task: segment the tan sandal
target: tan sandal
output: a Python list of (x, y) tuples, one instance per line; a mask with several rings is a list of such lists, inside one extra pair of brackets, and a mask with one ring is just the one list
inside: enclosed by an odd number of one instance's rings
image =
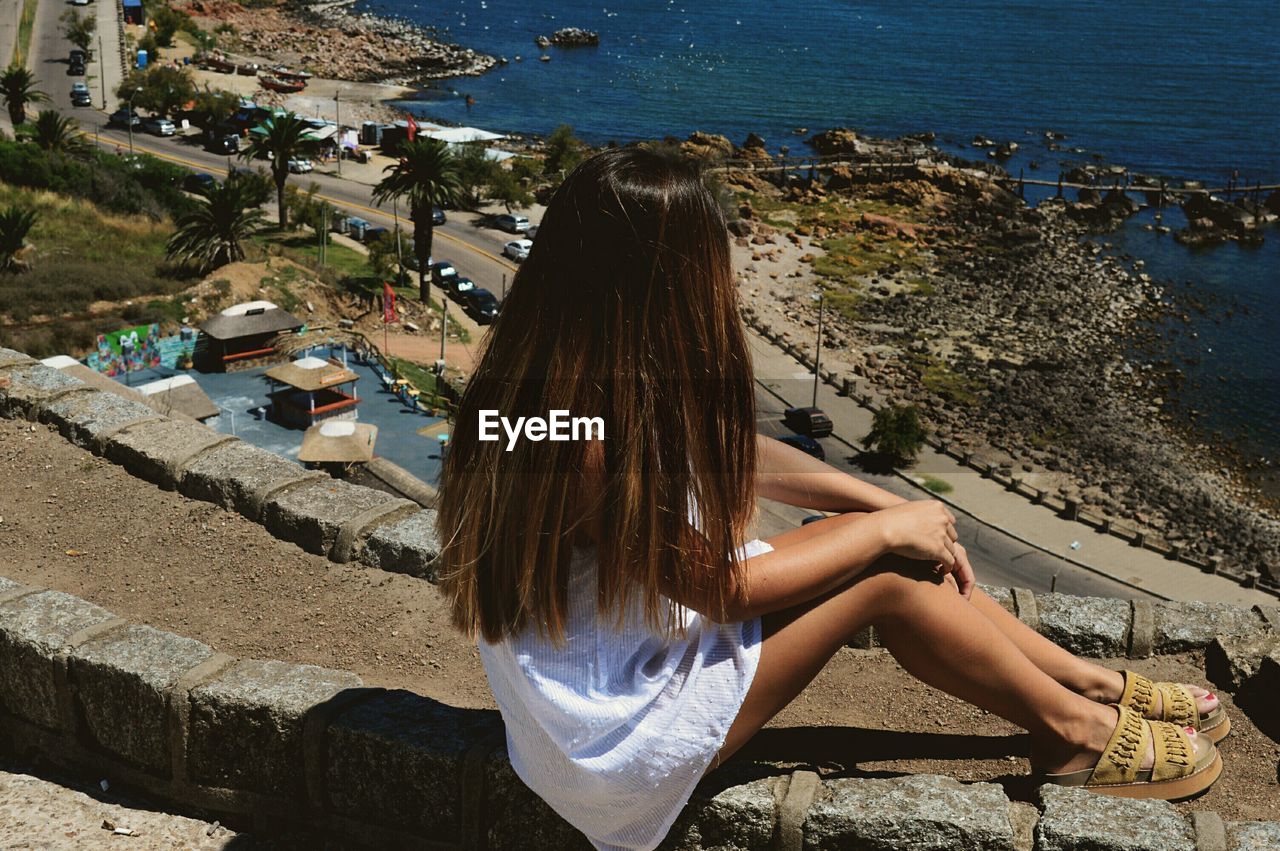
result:
[[(1145, 718), (1170, 722), (1180, 727), (1192, 727), (1215, 744), (1227, 736), (1231, 728), (1230, 721), (1221, 702), (1208, 714), (1201, 716), (1195, 699), (1186, 687), (1180, 684), (1164, 682), (1155, 682), (1140, 674), (1125, 669), (1123, 692), (1118, 704), (1134, 711)], [(1154, 710), (1155, 696), (1158, 692), (1161, 698), (1161, 709), (1158, 715)]]
[[(1184, 729), (1171, 723), (1144, 719), (1130, 709), (1112, 704), (1119, 714), (1117, 725), (1107, 745), (1094, 768), (1065, 773), (1040, 775), (1045, 783), (1083, 788), (1111, 796), (1179, 800), (1196, 795), (1208, 789), (1221, 774), (1222, 762), (1216, 747), (1211, 745), (1207, 753), (1196, 760), (1194, 744)], [(1142, 770), (1140, 766), (1149, 744), (1155, 754), (1152, 768)]]

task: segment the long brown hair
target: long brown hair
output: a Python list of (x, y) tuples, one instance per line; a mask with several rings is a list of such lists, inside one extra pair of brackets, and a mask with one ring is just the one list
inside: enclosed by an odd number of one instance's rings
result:
[[(443, 586), (457, 627), (494, 643), (532, 624), (553, 640), (563, 640), (570, 541), (581, 536), (585, 516), (598, 524), (599, 612), (620, 616), (634, 593), (641, 595), (647, 622), (656, 630), (681, 631), (673, 599), (721, 621), (739, 584), (741, 567), (734, 551), (743, 538), (753, 513), (756, 446), (751, 360), (740, 320), (725, 219), (695, 167), (637, 146), (596, 153), (571, 172), (550, 200), (531, 251), (516, 274), (486, 349), (461, 402), (442, 475), (439, 521)], [(593, 504), (585, 505), (589, 442), (519, 442), (508, 452), (505, 435), (497, 442), (479, 441), (478, 416), (485, 409), (507, 417), (546, 416), (553, 410), (603, 419), (605, 428)]]

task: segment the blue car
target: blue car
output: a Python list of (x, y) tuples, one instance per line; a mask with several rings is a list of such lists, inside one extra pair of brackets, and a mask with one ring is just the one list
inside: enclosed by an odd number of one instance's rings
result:
[(825, 461), (825, 453), (823, 447), (813, 438), (805, 435), (791, 434), (777, 438), (780, 442), (800, 450), (820, 460)]

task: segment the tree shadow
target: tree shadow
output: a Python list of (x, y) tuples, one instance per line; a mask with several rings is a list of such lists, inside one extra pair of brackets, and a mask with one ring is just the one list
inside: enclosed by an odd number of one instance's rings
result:
[(858, 451), (851, 455), (846, 457), (845, 461), (866, 473), (880, 475), (892, 475), (896, 469), (904, 466), (902, 460), (887, 453), (864, 451)]

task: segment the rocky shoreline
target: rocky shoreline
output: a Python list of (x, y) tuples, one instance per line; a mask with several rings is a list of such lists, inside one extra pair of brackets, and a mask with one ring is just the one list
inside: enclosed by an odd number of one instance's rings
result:
[[(726, 182), (748, 197), (732, 223), (741, 260), (744, 307), (800, 345), (812, 346), (817, 307), (809, 296), (818, 285), (827, 293), (823, 367), (856, 376), (863, 388), (887, 403), (916, 405), (937, 438), (994, 462), (1000, 471), (1079, 504), (1081, 509), (1179, 545), (1185, 553), (1208, 562), (1220, 561), (1280, 582), (1280, 523), (1274, 505), (1246, 481), (1223, 448), (1199, 443), (1188, 427), (1164, 411), (1168, 385), (1159, 362), (1137, 353), (1156, 350), (1156, 320), (1186, 308), (1171, 300), (1169, 288), (1126, 261), (1107, 255), (1072, 210), (1076, 203), (1053, 199), (1033, 209), (978, 171), (940, 164), (876, 170), (840, 167), (813, 176), (794, 174), (782, 188), (748, 170), (726, 174)], [(921, 142), (916, 139), (894, 141), (859, 139), (859, 155), (865, 162), (917, 160)], [(696, 134), (684, 145), (687, 153), (731, 150), (737, 159), (747, 152), (707, 134)]]
[(188, 0), (179, 7), (212, 31), (228, 24), (232, 33), (220, 36), (229, 50), (299, 67), (323, 78), (348, 81), (411, 85), (422, 80), (482, 74), (501, 62), (498, 58), (458, 45), (437, 40), (427, 30), (411, 23), (352, 11), (353, 1), (309, 3), (302, 0), (285, 0), (272, 6), (248, 8), (229, 0)]

